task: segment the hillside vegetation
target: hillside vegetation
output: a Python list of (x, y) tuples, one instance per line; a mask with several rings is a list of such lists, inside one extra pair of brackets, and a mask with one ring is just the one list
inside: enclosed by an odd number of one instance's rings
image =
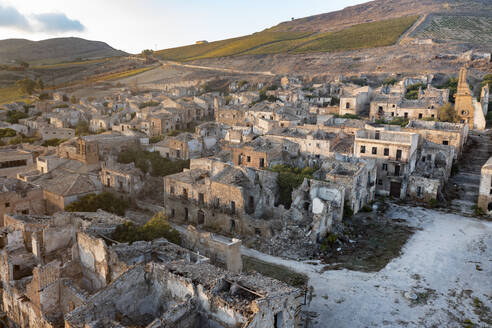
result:
[(439, 15), (432, 15), (413, 35), (419, 38), (432, 39), (439, 42), (451, 40), (452, 41), (482, 44), (490, 44), (492, 41), (492, 16), (469, 16)]
[(306, 32), (276, 32), (268, 30), (243, 37), (219, 41), (206, 44), (201, 44), (182, 47), (159, 51), (155, 53), (162, 58), (168, 60), (183, 61), (248, 54), (273, 54), (286, 52), (297, 53), (322, 52), (330, 52), (377, 47), (394, 44), (403, 33), (417, 20), (419, 16), (410, 16), (370, 23), (359, 24), (339, 31), (315, 34)]
[(71, 38), (56, 38), (39, 41), (33, 41), (22, 39), (12, 39), (0, 40), (0, 63), (10, 64), (14, 61), (22, 61), (27, 62), (32, 65), (51, 64), (55, 64), (65, 62), (86, 60), (95, 59), (106, 57), (123, 56), (127, 55), (126, 53), (115, 49), (103, 42), (95, 41), (91, 41), (79, 38), (69, 37)]

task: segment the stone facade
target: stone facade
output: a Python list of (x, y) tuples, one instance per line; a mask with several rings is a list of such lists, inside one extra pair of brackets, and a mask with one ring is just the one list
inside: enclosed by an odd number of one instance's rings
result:
[(87, 141), (83, 138), (79, 138), (63, 143), (57, 147), (57, 155), (61, 158), (65, 158), (79, 161), (85, 164), (95, 164), (99, 163), (99, 151), (97, 142), (91, 141)]
[(376, 160), (372, 159), (363, 159), (347, 156), (334, 155), (336, 157), (324, 161), (320, 170), (316, 173), (318, 178), (336, 184), (343, 186), (345, 189), (345, 204), (349, 206), (354, 213), (358, 213), (362, 208), (370, 203), (374, 200), (375, 196), (377, 177), (377, 171)]
[(478, 203), (478, 207), (482, 209), (484, 212), (489, 214), (492, 213), (492, 158), (490, 158), (484, 165), (481, 170), (481, 175), (479, 193)]
[(0, 177), (15, 177), (19, 173), (26, 172), (30, 170), (34, 169), (34, 157), (32, 153), (27, 151), (21, 150), (17, 150), (5, 149), (0, 151)]
[(135, 167), (134, 163), (124, 164), (115, 163), (114, 161), (108, 161), (101, 164), (101, 170), (99, 174), (101, 183), (104, 187), (117, 192), (129, 195), (136, 195), (143, 188), (145, 176), (141, 170)]
[(75, 137), (75, 129), (65, 128), (44, 127), (39, 130), (39, 133), (43, 141), (44, 140), (59, 139), (61, 140), (66, 139), (70, 139), (74, 137)]
[(441, 122), (423, 121), (411, 121), (402, 131), (414, 133), (418, 133), (421, 137), (421, 139), (429, 141), (437, 144), (448, 145), (455, 148), (455, 159), (460, 156), (467, 139), (469, 128), (469, 126), (465, 124)]
[(417, 157), (417, 150), (419, 139), (419, 135), (414, 133), (378, 130), (359, 130), (356, 134), (354, 146), (354, 155), (358, 157), (375, 159), (378, 167), (377, 177), (377, 190), (378, 194), (398, 198), (405, 198), (408, 180), (409, 175), (414, 171)]
[(0, 178), (0, 222), (3, 222), (3, 218), (4, 214), (36, 214), (40, 215), (45, 214), (45, 203), (43, 197), (43, 191), (38, 187), (13, 178)]
[(131, 327), (135, 326), (193, 328), (205, 327), (234, 328), (239, 326), (253, 328), (281, 327), (290, 328), (298, 327), (301, 291), (297, 289), (255, 273), (228, 272), (209, 264), (209, 259), (161, 239), (150, 242), (136, 242), (131, 245), (116, 243), (110, 246), (106, 242), (107, 238), (124, 219), (104, 212), (91, 213), (60, 213), (52, 217), (46, 216), (7, 215), (5, 222), (6, 231), (0, 236), (0, 279), (2, 283), (0, 308), (5, 314), (2, 324), (9, 327), (75, 328), (100, 327)]

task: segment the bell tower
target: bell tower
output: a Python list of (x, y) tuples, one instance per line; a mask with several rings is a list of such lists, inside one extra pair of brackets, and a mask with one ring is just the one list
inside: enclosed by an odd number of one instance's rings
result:
[(457, 90), (455, 97), (455, 109), (456, 113), (459, 118), (461, 123), (465, 123), (469, 125), (470, 129), (474, 129), (474, 110), (472, 94), (469, 86), (467, 82), (467, 68), (464, 67), (460, 69), (459, 76), (459, 80)]

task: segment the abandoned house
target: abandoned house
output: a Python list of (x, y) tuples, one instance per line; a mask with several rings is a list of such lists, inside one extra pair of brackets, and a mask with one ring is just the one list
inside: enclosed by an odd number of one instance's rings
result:
[(111, 160), (101, 163), (101, 171), (99, 172), (99, 176), (101, 183), (105, 189), (127, 195), (134, 195), (138, 194), (144, 185), (145, 176), (141, 170), (135, 167), (135, 163), (122, 164)]
[(248, 167), (235, 166), (212, 159), (191, 160), (190, 169), (164, 178), (164, 205), (167, 217), (172, 221), (182, 224), (191, 224), (207, 230), (219, 231), (223, 234), (235, 236), (256, 236), (262, 238), (269, 238), (281, 231), (284, 225), (294, 224), (305, 229), (304, 234), (315, 241), (321, 239), (330, 231), (335, 223), (342, 221), (345, 192), (345, 187), (329, 182), (305, 179), (302, 185), (292, 192), (292, 203), (288, 209), (279, 204), (279, 192), (277, 173)]
[(11, 178), (0, 178), (0, 222), (3, 222), (3, 214), (35, 214), (40, 215), (45, 214), (45, 203), (43, 197), (43, 192), (41, 188), (17, 179)]
[(455, 147), (436, 143), (427, 140), (423, 140), (419, 148), (414, 172), (409, 177), (408, 181), (407, 196), (413, 199), (428, 202), (432, 200), (437, 200), (442, 190), (450, 175), (454, 157)]
[(57, 155), (61, 158), (65, 158), (75, 160), (82, 162), (86, 164), (99, 164), (99, 153), (98, 144), (93, 141), (87, 141), (83, 138), (79, 137), (78, 138), (67, 141), (59, 145), (57, 149)]
[(442, 122), (426, 121), (416, 120), (410, 122), (402, 131), (414, 133), (418, 133), (422, 139), (438, 144), (453, 146), (455, 149), (454, 156), (456, 160), (461, 154), (468, 136), (469, 126), (465, 124)]
[(319, 171), (315, 174), (318, 179), (341, 185), (345, 188), (345, 206), (350, 206), (354, 214), (358, 213), (363, 207), (368, 205), (374, 200), (375, 196), (377, 176), (377, 171), (376, 160), (367, 158), (358, 158), (351, 156), (343, 156), (336, 154), (331, 158), (325, 159)]
[(155, 143), (154, 149), (160, 153), (163, 158), (187, 160), (198, 158), (205, 156), (207, 152), (211, 156), (216, 145), (216, 140), (210, 137), (206, 140), (191, 133), (185, 132), (173, 137), (168, 137), (156, 144)]
[(16, 177), (17, 173), (25, 172), (29, 171), (35, 168), (34, 161), (34, 157), (32, 152), (27, 151), (19, 149), (0, 149), (0, 177)]
[(227, 147), (224, 147), (225, 150), (230, 150), (234, 164), (239, 166), (252, 167), (259, 169), (270, 167), (281, 164), (292, 164), (300, 160), (299, 155), (300, 148), (299, 144), (288, 140), (276, 138), (271, 136), (262, 136), (251, 141), (236, 145), (232, 144)]
[(160, 238), (151, 242), (137, 242), (130, 244), (113, 243), (109, 247), (107, 238), (124, 219), (98, 210), (98, 213), (59, 213), (53, 216), (7, 215), (1, 237), (0, 262), (0, 276), (3, 286), (0, 307), (6, 314), (1, 323), (7, 326), (55, 328), (120, 327), (213, 327), (222, 328), (247, 327), (256, 328), (277, 327), (294, 328), (299, 324), (300, 291), (285, 284), (262, 276), (256, 273), (232, 273), (210, 265), (208, 259)]
[(417, 150), (419, 142), (419, 135), (415, 133), (393, 131), (375, 130), (370, 130), (364, 129), (356, 132), (354, 147), (354, 156), (364, 158), (372, 158), (376, 160), (378, 170), (377, 173), (377, 183), (376, 190), (379, 195), (390, 196), (397, 198), (405, 198), (408, 180), (409, 175), (414, 171), (417, 158)]
[(246, 116), (246, 109), (236, 109), (225, 106), (227, 107), (222, 107), (215, 110), (215, 118), (216, 122), (221, 123), (232, 126), (243, 126), (247, 125), (245, 120)]
[(46, 203), (46, 210), (48, 214), (50, 214), (64, 210), (71, 203), (78, 200), (83, 196), (94, 193), (100, 193), (102, 190), (102, 186), (97, 174), (87, 173), (75, 173), (62, 169), (57, 169), (52, 172), (34, 177), (30, 180), (32, 184), (40, 187), (43, 191), (43, 197)]
[(370, 99), (372, 95), (373, 91), (368, 85), (363, 87), (352, 87), (344, 88), (340, 97), (340, 109), (338, 114), (342, 116), (347, 114), (354, 115), (358, 115), (369, 109)]

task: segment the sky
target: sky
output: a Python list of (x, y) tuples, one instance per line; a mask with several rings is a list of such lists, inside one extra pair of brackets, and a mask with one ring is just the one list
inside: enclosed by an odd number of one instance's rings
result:
[(72, 36), (106, 42), (113, 47), (131, 53), (138, 53), (145, 49), (163, 49), (192, 44), (199, 40), (214, 41), (254, 33), (288, 20), (338, 10), (348, 6), (365, 2), (368, 0), (0, 0), (0, 39), (17, 38), (40, 40), (57, 37), (67, 37)]

